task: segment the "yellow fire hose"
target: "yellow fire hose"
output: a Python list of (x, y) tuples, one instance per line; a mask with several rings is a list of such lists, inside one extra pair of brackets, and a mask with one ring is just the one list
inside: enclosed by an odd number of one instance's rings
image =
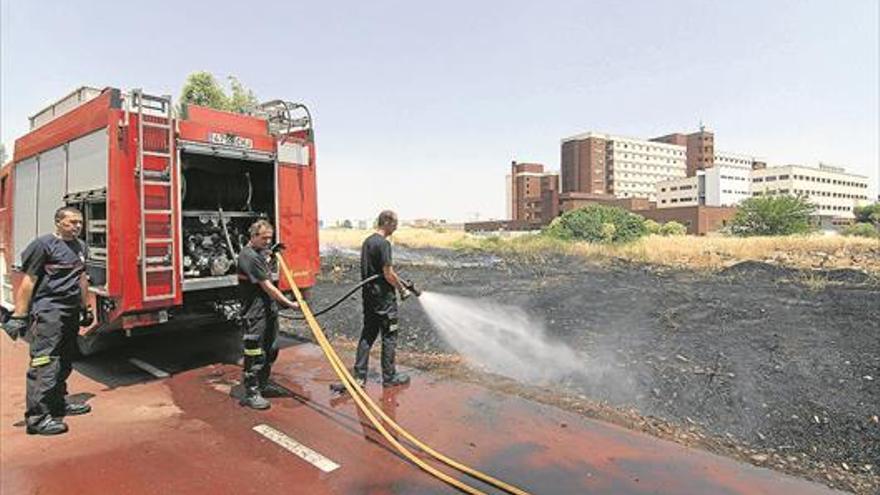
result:
[(440, 471), (419, 458), (397, 440), (376, 417), (373, 413), (378, 414), (384, 422), (396, 432), (433, 458), (447, 465), (508, 493), (516, 495), (530, 495), (526, 491), (455, 461), (429, 447), (405, 430), (388, 416), (364, 391), (356, 382), (330, 344), (295, 283), (289, 269), (280, 253), (276, 253), (278, 265), (291, 288), (309, 327), (334, 370), (360, 410), (365, 414), (377, 431), (402, 455), (425, 471), (448, 484), (466, 493), (474, 495), (486, 495), (485, 493)]

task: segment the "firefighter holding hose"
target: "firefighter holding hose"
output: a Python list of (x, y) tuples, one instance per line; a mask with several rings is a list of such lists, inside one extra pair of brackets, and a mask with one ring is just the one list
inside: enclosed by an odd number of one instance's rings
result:
[(407, 384), (410, 380), (408, 375), (396, 372), (395, 361), (398, 321), (398, 307), (395, 289), (400, 295), (401, 299), (406, 299), (410, 293), (404, 282), (396, 273), (392, 264), (392, 248), (387, 238), (396, 230), (398, 222), (396, 213), (386, 209), (378, 216), (376, 232), (363, 241), (361, 252), (361, 274), (363, 279), (379, 274), (377, 279), (363, 286), (363, 328), (357, 349), (354, 367), (354, 377), (362, 383), (366, 383), (370, 350), (377, 336), (381, 334), (382, 338), (381, 361), (383, 386), (387, 387)]
[(85, 267), (87, 252), (85, 243), (78, 238), (83, 224), (83, 216), (77, 208), (63, 206), (54, 213), (55, 229), (53, 233), (38, 237), (28, 244), (21, 255), (21, 267), (24, 277), (16, 295), (14, 312), (4, 324), (4, 329), (13, 340), (22, 337), (30, 343), (30, 364), (27, 372), (25, 421), (27, 434), (54, 435), (66, 433), (69, 427), (61, 420), (65, 416), (85, 414), (91, 411), (90, 405), (70, 401), (67, 395), (66, 381), (71, 373), (78, 331), (81, 326), (90, 327), (94, 320), (93, 312), (88, 305), (88, 283)]
[(278, 331), (278, 303), (288, 308), (298, 309), (299, 305), (286, 297), (273, 283), (271, 278), (270, 261), (272, 257), (271, 243), (273, 239), (274, 229), (271, 223), (265, 220), (258, 220), (249, 227), (250, 242), (239, 252), (237, 269), (239, 298), (242, 306), (240, 315), (243, 333), (243, 349), (244, 359), (243, 376), (244, 394), (240, 401), (240, 405), (263, 411), (271, 406), (266, 397), (277, 397), (287, 395), (285, 390), (269, 381), (271, 367), (278, 355), (276, 340)]

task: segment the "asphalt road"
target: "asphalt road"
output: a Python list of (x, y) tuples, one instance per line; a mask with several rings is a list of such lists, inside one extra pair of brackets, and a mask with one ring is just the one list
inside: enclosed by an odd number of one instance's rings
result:
[[(72, 395), (93, 405), (92, 414), (68, 418), (70, 433), (56, 437), (27, 436), (22, 421), (27, 348), (3, 338), (0, 347), (0, 462), (2, 495), (114, 493), (137, 494), (255, 493), (424, 494), (456, 492), (397, 455), (358, 412), (349, 398), (333, 395), (327, 386), (336, 380), (318, 348), (311, 344), (286, 339), (272, 378), (290, 392), (288, 397), (272, 399), (273, 407), (264, 413), (240, 408), (234, 397), (240, 392), (237, 335), (210, 330), (150, 338), (78, 363), (68, 385)], [(472, 385), (442, 379), (425, 372), (413, 371), (414, 382), (403, 388), (384, 390), (375, 382), (368, 384), (368, 393), (405, 428), (442, 453), (536, 494), (613, 493), (819, 494), (832, 492), (823, 486), (745, 464)], [(170, 376), (158, 378), (131, 363), (133, 357), (156, 371)]]

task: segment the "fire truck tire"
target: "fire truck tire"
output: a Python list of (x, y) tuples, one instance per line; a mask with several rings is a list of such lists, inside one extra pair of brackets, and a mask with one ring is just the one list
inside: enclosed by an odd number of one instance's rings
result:
[(122, 335), (115, 333), (108, 334), (78, 335), (76, 340), (78, 357), (87, 357), (121, 345), (124, 340)]

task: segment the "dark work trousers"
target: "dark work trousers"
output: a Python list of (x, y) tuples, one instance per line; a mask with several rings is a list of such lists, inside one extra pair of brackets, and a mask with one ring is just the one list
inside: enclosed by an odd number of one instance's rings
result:
[(391, 380), (396, 375), (395, 364), (395, 358), (398, 321), (396, 317), (378, 314), (371, 311), (364, 311), (364, 324), (358, 345), (354, 368), (354, 374), (356, 378), (363, 379), (367, 378), (370, 349), (380, 332), (382, 336), (381, 361), (383, 382)]
[(76, 338), (79, 327), (79, 308), (68, 308), (37, 312), (34, 316), (34, 323), (30, 330), (30, 365), (27, 372), (26, 389), (26, 405), (25, 420), (28, 425), (36, 425), (49, 416), (63, 416), (65, 409), (65, 397), (67, 393), (66, 381), (72, 370), (72, 361), (76, 352)]
[(243, 383), (247, 394), (253, 394), (262, 389), (267, 385), (271, 370), (271, 366), (278, 357), (278, 349), (276, 340), (278, 329), (278, 315), (271, 314), (261, 318), (252, 319), (244, 318), (243, 323), (243, 348), (244, 358)]

